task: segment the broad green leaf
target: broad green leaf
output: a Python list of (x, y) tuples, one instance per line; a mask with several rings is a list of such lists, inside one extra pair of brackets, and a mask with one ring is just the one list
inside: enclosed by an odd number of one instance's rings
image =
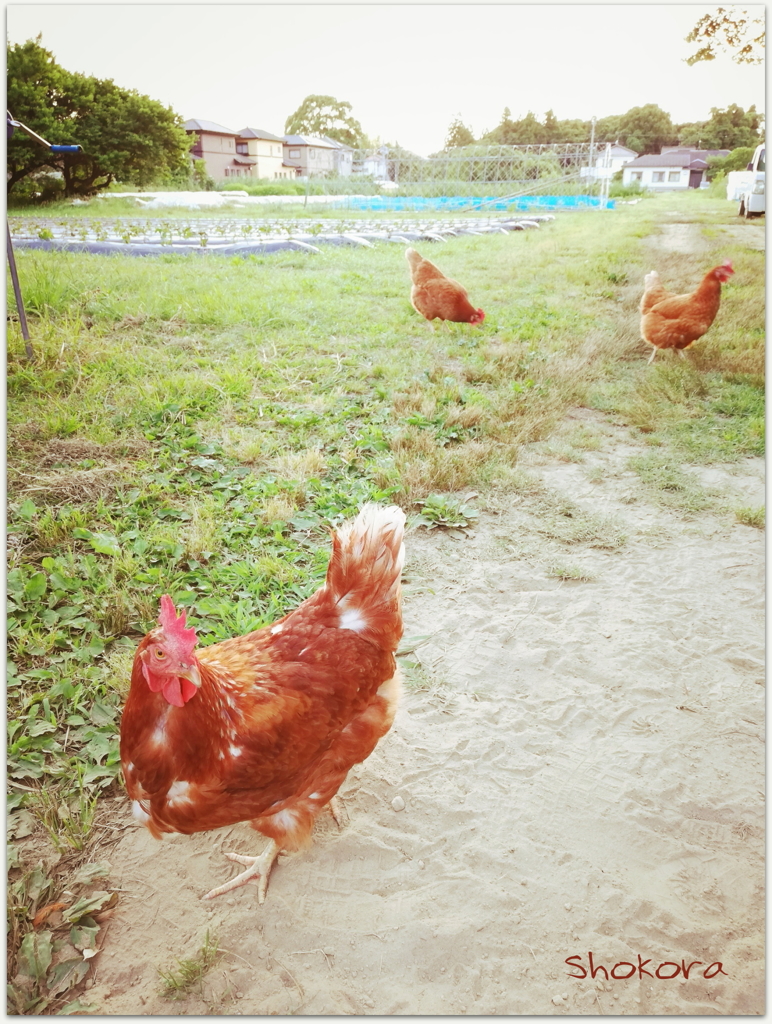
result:
[(99, 877), (108, 877), (111, 870), (111, 865), (107, 861), (84, 864), (80, 866), (72, 877), (71, 883), (76, 884), (85, 884), (90, 882)]
[(33, 723), (27, 727), (27, 732), (30, 737), (35, 737), (55, 732), (57, 727), (53, 724), (44, 720), (40, 720)]
[(19, 517), (29, 522), (34, 516), (37, 510), (35, 503), (30, 499), (26, 499), (20, 506), (18, 510)]
[(15, 569), (8, 572), (6, 579), (6, 584), (8, 592), (12, 594), (22, 594), (24, 589), (24, 585), (22, 573), (20, 569)]
[(92, 723), (97, 726), (102, 726), (110, 724), (114, 721), (117, 714), (117, 708), (96, 700), (92, 706), (90, 713), (90, 718)]
[(14, 790), (6, 794), (6, 807), (8, 813), (20, 807), (25, 799), (26, 794)]
[(89, 962), (80, 958), (62, 961), (54, 967), (48, 980), (48, 991), (50, 996), (54, 997), (60, 995), (76, 984), (83, 980), (89, 969)]
[(94, 534), (90, 542), (94, 550), (98, 553), (108, 555), (117, 556), (120, 552), (120, 546), (116, 537), (110, 534), (101, 533), (99, 534)]
[(19, 973), (33, 979), (40, 985), (44, 979), (51, 962), (52, 952), (51, 946), (52, 938), (50, 931), (27, 933), (21, 943), (18, 959), (19, 965)]
[(26, 881), (27, 893), (32, 902), (36, 902), (41, 896), (45, 892), (49, 889), (52, 884), (51, 880), (45, 875), (42, 862), (40, 862), (34, 869)]
[(94, 551), (101, 554), (113, 555), (114, 556), (120, 554), (120, 547), (116, 537), (110, 534), (102, 533), (95, 533), (82, 527), (76, 527), (73, 531), (73, 535), (76, 539), (80, 539), (84, 540), (90, 544)]
[(29, 600), (36, 600), (42, 597), (47, 592), (47, 582), (45, 573), (39, 572), (33, 575), (27, 582), (24, 588), (24, 597)]
[(90, 896), (81, 898), (72, 906), (63, 912), (62, 917), (67, 923), (75, 923), (95, 912), (102, 910), (117, 902), (117, 895), (102, 891), (95, 891)]
[(99, 927), (91, 917), (85, 917), (77, 924), (73, 925), (70, 931), (70, 941), (78, 950), (92, 949), (96, 949), (96, 938), (99, 931)]

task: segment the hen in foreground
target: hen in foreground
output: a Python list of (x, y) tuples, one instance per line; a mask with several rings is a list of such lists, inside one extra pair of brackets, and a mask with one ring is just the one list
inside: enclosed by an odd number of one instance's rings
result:
[(415, 249), (407, 248), (406, 255), (412, 279), (411, 302), (414, 308), (430, 322), (436, 318), (446, 321), (465, 322), (473, 324), (482, 323), (485, 317), (483, 310), (474, 308), (468, 299), (467, 292), (457, 281), (447, 277), (430, 261), (421, 257)]
[(683, 351), (707, 332), (716, 317), (720, 303), (721, 284), (726, 282), (734, 272), (731, 263), (727, 261), (722, 265), (714, 268), (707, 273), (698, 288), (693, 293), (674, 295), (664, 289), (655, 270), (645, 276), (645, 291), (640, 303), (641, 321), (642, 338), (654, 347), (648, 362), (653, 362), (658, 349), (677, 349), (683, 358)]
[(366, 759), (393, 721), (402, 685), (394, 654), (402, 634), (400, 579), (404, 558), (404, 514), (399, 508), (369, 505), (334, 534), (325, 585), (274, 625), (197, 650), (195, 629), (185, 627), (185, 612), (178, 617), (170, 596), (162, 597), (159, 624), (139, 644), (133, 666), (130, 691), (122, 717), (120, 751), (124, 777), (134, 816), (159, 840), (164, 832), (194, 833), (247, 821), (271, 841), (259, 857), (225, 855), (248, 868), (229, 882), (205, 894), (207, 900), (260, 876), (258, 899), (263, 903), (271, 867), (281, 850), (298, 850), (310, 844), (315, 817), (335, 796), (352, 766)]

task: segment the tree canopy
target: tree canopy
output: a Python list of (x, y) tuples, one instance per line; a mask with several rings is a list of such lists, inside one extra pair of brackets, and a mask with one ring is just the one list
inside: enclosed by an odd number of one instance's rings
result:
[(93, 195), (117, 180), (143, 185), (189, 168), (190, 140), (182, 125), (182, 118), (159, 102), (137, 92), (120, 88), (111, 80), (103, 80), (67, 71), (57, 64), (52, 53), (44, 48), (40, 36), (23, 44), (7, 46), (7, 106), (14, 118), (23, 123), (54, 145), (81, 145), (82, 154), (52, 154), (18, 129), (8, 144), (8, 192), (30, 173), (48, 168), (61, 173), (61, 194), (67, 197)]
[(720, 174), (740, 170), (745, 170), (747, 166), (752, 160), (755, 147), (739, 147), (734, 149), (725, 157), (708, 157), (708, 168), (706, 175), (707, 179), (712, 180)]
[(679, 145), (703, 149), (723, 149), (732, 150), (742, 147), (755, 147), (760, 141), (760, 129), (762, 118), (753, 105), (747, 111), (735, 104), (730, 104), (726, 109), (711, 107), (711, 116), (709, 120), (677, 126)]
[(455, 119), (450, 124), (445, 142), (445, 149), (450, 148), (466, 146), (474, 143), (475, 140), (472, 132), (461, 120), (460, 115), (457, 115)]
[(734, 7), (730, 10), (720, 7), (715, 12), (704, 15), (685, 39), (691, 43), (702, 43), (698, 50), (684, 60), (690, 65), (703, 61), (715, 60), (719, 52), (728, 53), (736, 63), (759, 64), (763, 61), (765, 45), (764, 17), (751, 17), (748, 12)]
[(364, 144), (365, 137), (361, 124), (352, 115), (352, 105), (346, 101), (340, 101), (329, 95), (310, 95), (305, 98), (296, 111), (289, 115), (285, 123), (285, 134), (306, 134), (314, 136), (326, 136), (353, 148), (357, 148)]
[(641, 155), (660, 152), (663, 146), (676, 145), (678, 141), (676, 132), (670, 115), (655, 104), (646, 105), (632, 108), (619, 118), (619, 142)]

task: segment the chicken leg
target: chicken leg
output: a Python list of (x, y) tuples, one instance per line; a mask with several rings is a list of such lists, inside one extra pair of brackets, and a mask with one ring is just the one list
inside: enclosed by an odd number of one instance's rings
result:
[(281, 849), (274, 840), (270, 840), (269, 844), (259, 856), (247, 856), (230, 852), (224, 854), (228, 859), (247, 866), (246, 870), (229, 881), (207, 893), (202, 899), (207, 900), (212, 899), (245, 884), (252, 878), (256, 876), (260, 877), (258, 892), (258, 903), (262, 905), (265, 900), (269, 875), (272, 867)]
[(335, 796), (330, 799), (328, 804), (331, 814), (339, 829), (343, 829), (345, 825), (349, 822), (348, 814), (342, 802), (339, 797)]

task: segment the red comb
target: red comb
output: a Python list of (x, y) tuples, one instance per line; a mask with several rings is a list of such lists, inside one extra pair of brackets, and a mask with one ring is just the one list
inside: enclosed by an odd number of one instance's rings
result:
[(183, 609), (178, 618), (175, 607), (170, 595), (162, 595), (161, 600), (161, 609), (158, 620), (168, 638), (173, 639), (192, 650), (197, 640), (196, 633), (193, 627), (185, 628), (186, 620), (186, 614)]
[(726, 260), (723, 265), (724, 266), (731, 270), (733, 270), (732, 264), (730, 260)]

